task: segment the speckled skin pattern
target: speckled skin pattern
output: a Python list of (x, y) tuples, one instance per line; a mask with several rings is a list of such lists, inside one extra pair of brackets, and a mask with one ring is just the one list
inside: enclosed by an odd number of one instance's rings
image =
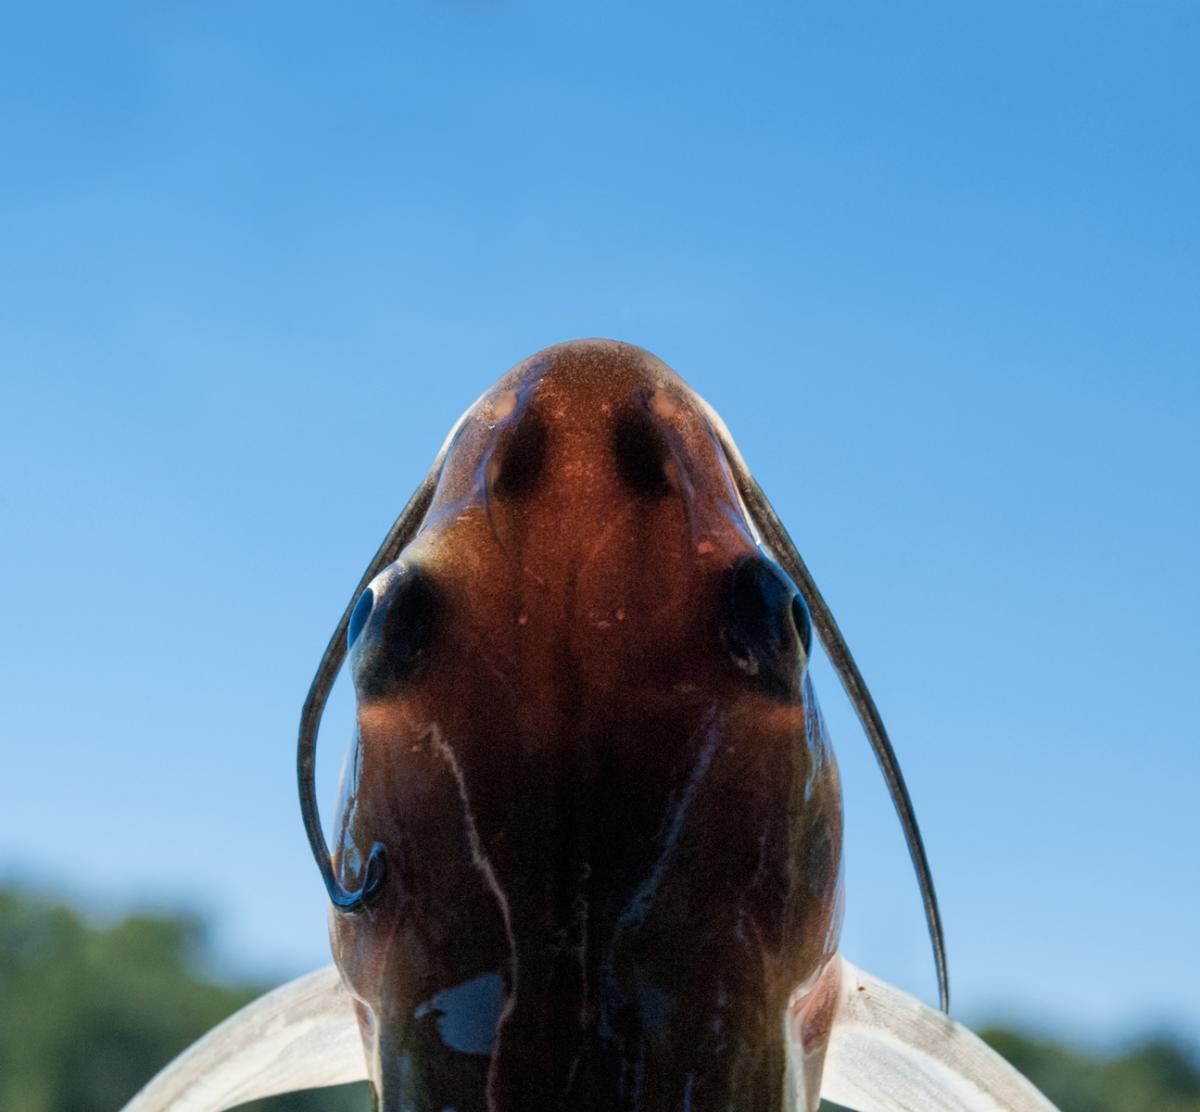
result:
[(354, 887), (373, 842), (386, 846), (386, 882), (381, 895), (359, 914), (332, 917), (334, 957), (355, 997), (380, 1106), (386, 1112), (771, 1110), (784, 1108), (785, 1016), (836, 950), (841, 914), (841, 800), (839, 779), (805, 667), (803, 616), (792, 609), (790, 583), (756, 544), (715, 433), (685, 382), (654, 357), (632, 345), (582, 340), (548, 349), (512, 369), (468, 412), (448, 447), (431, 509), (415, 541), (375, 581), (352, 626), (358, 733), (344, 780), (334, 852), (340, 878)]

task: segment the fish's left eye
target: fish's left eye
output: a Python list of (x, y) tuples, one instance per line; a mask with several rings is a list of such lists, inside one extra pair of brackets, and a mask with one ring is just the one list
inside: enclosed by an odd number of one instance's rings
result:
[(792, 620), (799, 636), (806, 660), (810, 659), (813, 639), (813, 633), (811, 617), (807, 604), (801, 595), (797, 594), (792, 599)]
[(758, 552), (738, 559), (727, 571), (722, 593), (721, 639), (731, 661), (756, 686), (775, 698), (790, 701), (799, 697), (801, 681), (811, 646), (811, 623), (807, 609), (788, 575), (775, 563)]

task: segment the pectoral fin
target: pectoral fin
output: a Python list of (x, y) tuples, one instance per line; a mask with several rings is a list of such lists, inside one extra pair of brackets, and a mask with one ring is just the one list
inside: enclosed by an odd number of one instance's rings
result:
[(255, 1099), (301, 1089), (316, 1088), (363, 1080), (367, 1077), (363, 1048), (351, 1001), (336, 969), (332, 965), (299, 978), (253, 1001), (208, 1033), (160, 1071), (126, 1106), (124, 1112), (220, 1112)]
[(913, 997), (859, 969), (843, 958), (834, 958), (841, 963), (840, 993), (829, 1036), (821, 1085), (821, 1097), (862, 1112), (1055, 1112), (1054, 1106), (1009, 1063), (966, 1028)]
[[(807, 1024), (791, 1023), (793, 1107), (812, 1107), (804, 1092), (818, 1077), (821, 1097), (861, 1112), (1055, 1112), (1054, 1106), (1027, 1080), (969, 1030), (915, 998), (836, 957), (821, 981), (837, 992), (835, 1005), (807, 1009)], [(297, 979), (247, 1005), (171, 1062), (126, 1105), (125, 1112), (219, 1112), (261, 1097), (367, 1079), (362, 1044), (351, 1001), (334, 967), (330, 966)], [(823, 1070), (819, 1064), (821, 1046), (825, 1046)], [(813, 993), (814, 1005), (825, 993)]]

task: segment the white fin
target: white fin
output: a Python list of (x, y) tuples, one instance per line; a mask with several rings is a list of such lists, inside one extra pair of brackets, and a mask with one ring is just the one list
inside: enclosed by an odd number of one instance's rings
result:
[[(919, 1000), (835, 957), (824, 982), (836, 977), (838, 997), (833, 1013), (820, 1083), (821, 1097), (861, 1112), (1055, 1112), (1054, 1107), (1035, 1087), (970, 1031)], [(227, 1019), (171, 1062), (126, 1105), (125, 1112), (219, 1112), (261, 1097), (367, 1079), (366, 1063), (351, 1000), (334, 966), (328, 966), (264, 995)], [(797, 1069), (792, 1078), (792, 1107), (811, 1107), (812, 1099), (804, 1099), (804, 1072), (814, 1081), (812, 1070)]]
[(258, 1098), (293, 1091), (365, 1080), (367, 1076), (363, 1048), (350, 997), (332, 964), (293, 981), (253, 1001), (205, 1035), (165, 1067), (125, 1107), (124, 1112), (219, 1112)]
[(821, 1088), (822, 1097), (860, 1112), (1055, 1112), (1054, 1107), (1034, 1086), (972, 1032), (917, 999), (859, 969), (843, 958), (840, 997), (830, 1033)]

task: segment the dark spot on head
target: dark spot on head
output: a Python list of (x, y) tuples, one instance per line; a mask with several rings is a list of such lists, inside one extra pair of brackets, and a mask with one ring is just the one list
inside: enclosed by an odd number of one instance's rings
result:
[(418, 675), (438, 634), (444, 602), (430, 576), (419, 567), (411, 566), (402, 569), (382, 590), (353, 644), (353, 677), (360, 698), (371, 700), (391, 694)]
[(530, 410), (523, 414), (500, 448), (500, 463), (493, 487), (494, 493), (503, 498), (519, 498), (529, 495), (536, 487), (544, 470), (547, 452), (548, 432), (546, 421), (535, 411)]
[(668, 493), (670, 486), (666, 473), (666, 464), (669, 453), (669, 447), (665, 437), (649, 412), (640, 406), (622, 410), (618, 415), (613, 429), (612, 444), (616, 468), (621, 479), (637, 496), (660, 497)]
[(798, 698), (806, 655), (801, 652), (803, 632), (798, 628), (793, 599), (798, 598), (794, 585), (779, 566), (757, 553), (742, 557), (728, 569), (722, 589), (720, 625), (722, 643), (732, 662), (756, 686), (775, 698), (786, 700)]

